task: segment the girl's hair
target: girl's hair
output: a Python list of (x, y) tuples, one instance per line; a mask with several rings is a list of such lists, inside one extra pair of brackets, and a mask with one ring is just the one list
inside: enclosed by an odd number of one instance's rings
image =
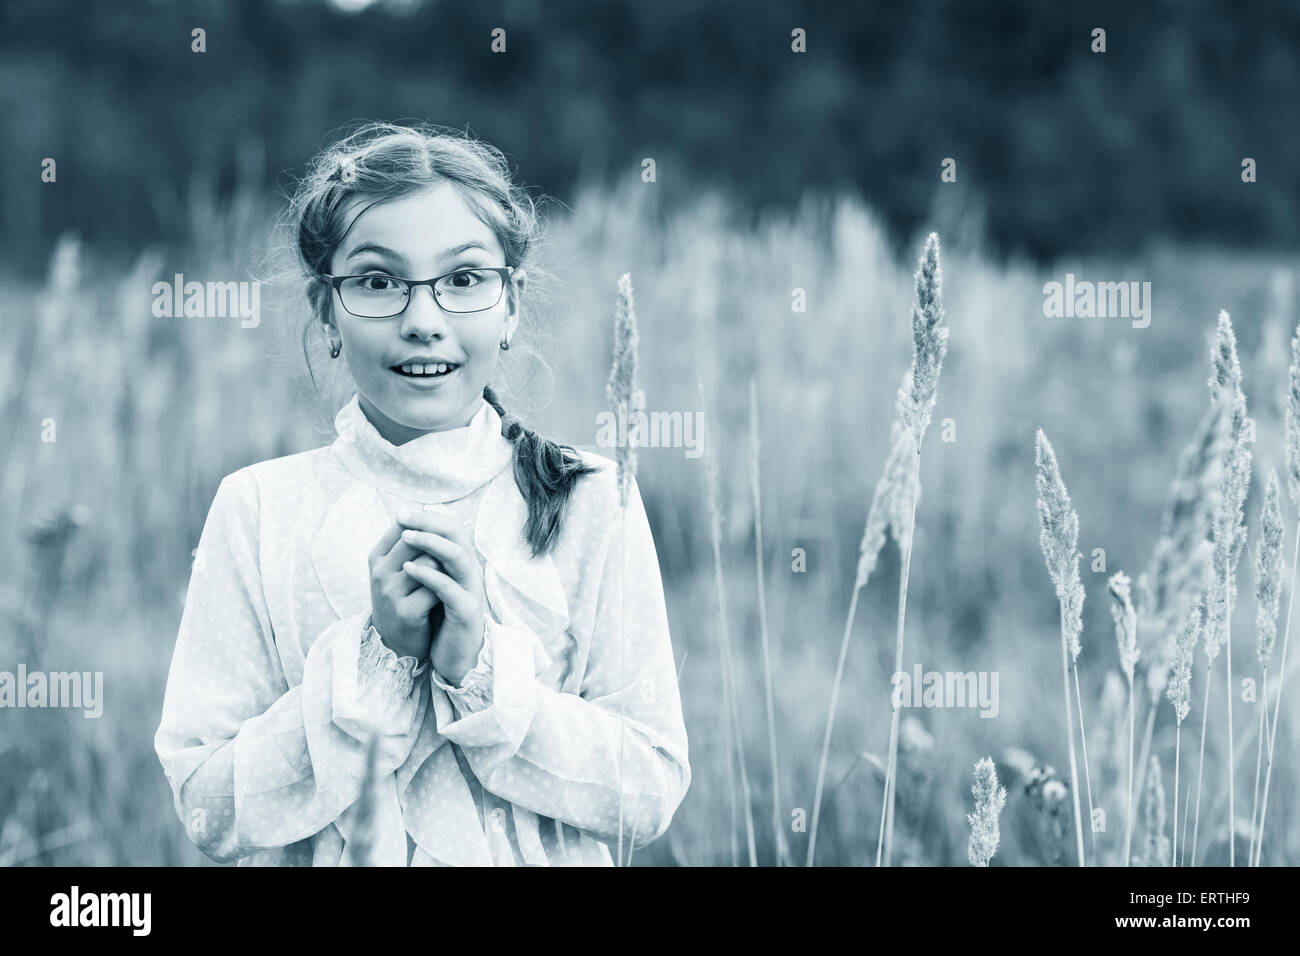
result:
[[(513, 183), (508, 163), (499, 149), (453, 130), (434, 126), (403, 126), (371, 122), (326, 148), (312, 161), (289, 206), (297, 257), (307, 277), (307, 295), (312, 314), (303, 330), (303, 353), (311, 372), (308, 337), (331, 301), (331, 287), (318, 279), (348, 230), (347, 215), (357, 197), (374, 202), (395, 198), (441, 182), (450, 182), (485, 225), (492, 229), (504, 251), (507, 266), (530, 269), (542, 229), (537, 207), (527, 192)], [(529, 507), (524, 536), (536, 557), (554, 548), (570, 493), (580, 477), (599, 470), (585, 463), (575, 449), (545, 439), (506, 412), (491, 386), (484, 386), (483, 397), (502, 418), (502, 434), (513, 444), (513, 476)], [(517, 295), (513, 283), (506, 283), (508, 297)]]

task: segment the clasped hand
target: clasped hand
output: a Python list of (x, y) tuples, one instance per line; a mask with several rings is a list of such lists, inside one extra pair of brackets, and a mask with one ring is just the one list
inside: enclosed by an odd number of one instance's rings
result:
[(369, 555), (372, 622), (385, 644), (401, 656), (427, 658), (443, 680), (458, 685), (476, 662), (482, 646), (486, 612), (482, 572), (467, 536), (454, 517), (424, 510), (399, 518), (377, 543)]

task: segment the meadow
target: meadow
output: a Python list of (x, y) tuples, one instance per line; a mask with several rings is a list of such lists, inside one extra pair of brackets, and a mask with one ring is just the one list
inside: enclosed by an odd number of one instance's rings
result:
[[(893, 236), (855, 199), (809, 199), (789, 213), (740, 210), (708, 194), (681, 213), (663, 214), (650, 185), (632, 181), (607, 189), (582, 189), (553, 211), (541, 295), (502, 367), (502, 401), (551, 438), (593, 448), (609, 374), (617, 277), (631, 273), (640, 333), (640, 380), (649, 410), (700, 412), (697, 379), (707, 394), (708, 436), (703, 460), (671, 447), (640, 449), (638, 472), (664, 579), (690, 745), (693, 783), (667, 834), (634, 857), (635, 866), (749, 863), (745, 815), (731, 793), (705, 458), (718, 468), (721, 564), (757, 863), (777, 861), (751, 494), (750, 381), (754, 382), (761, 428), (763, 565), (780, 801), (789, 861), (802, 864), (809, 836), (791, 825), (812, 811), (826, 711), (871, 494), (889, 451), (895, 392), (911, 357), (912, 280), (924, 235)], [(978, 221), (936, 208), (949, 345), (923, 455), (910, 569), (905, 670), (999, 672), (999, 707), (991, 719), (972, 708), (905, 708), (899, 730), (894, 863), (966, 866), (973, 766), (989, 755), (1008, 794), (994, 866), (1073, 864), (1074, 825), (1058, 796), (1070, 780), (1061, 700), (1059, 608), (1039, 545), (1034, 435), (1049, 435), (1078, 518), (1085, 602), (1078, 673), (1087, 723), (1092, 791), (1109, 815), (1089, 862), (1122, 861), (1128, 713), (1106, 582), (1120, 568), (1134, 578), (1149, 565), (1174, 470), (1209, 402), (1210, 344), (1220, 308), (1233, 316), (1256, 443), (1234, 622), (1233, 674), (1256, 675), (1253, 558), (1267, 469), (1286, 475), (1283, 411), (1296, 310), (1293, 255), (1157, 244), (1126, 260), (1064, 258), (1045, 267), (1000, 256), (984, 245)], [(103, 671), (104, 715), (91, 720), (72, 710), (3, 710), (0, 722), (0, 864), (191, 865), (208, 862), (185, 839), (152, 744), (193, 552), (219, 479), (246, 464), (330, 442), (333, 412), (348, 394), (318, 337), (312, 341), (316, 391), (300, 350), (304, 315), (265, 291), (256, 328), (234, 319), (155, 317), (151, 286), (176, 274), (219, 282), (263, 275), (275, 203), (256, 189), (223, 201), (197, 185), (190, 193), (190, 238), (172, 248), (90, 249), (69, 234), (56, 243), (47, 273), (0, 278), (0, 420), (6, 464), (0, 476), (0, 669)], [(874, 864), (889, 740), (900, 553), (891, 540), (859, 598), (826, 771), (815, 862), (822, 865)], [(1150, 281), (1150, 325), (1136, 329), (1127, 319), (1046, 317), (1042, 286), (1070, 274), (1095, 281)], [(1300, 700), (1294, 676), (1281, 712), (1263, 865), (1300, 861), (1295, 749)], [(1222, 671), (1210, 701), (1199, 863), (1227, 862), (1227, 784)], [(1236, 704), (1238, 862), (1247, 842), (1258, 705)], [(1162, 701), (1151, 744), (1172, 784), (1175, 718)], [(1183, 781), (1196, 769), (1196, 732), (1182, 734)], [(1198, 654), (1189, 722), (1199, 725), (1203, 668)], [(1290, 556), (1295, 520), (1288, 516), (1283, 553)], [(1105, 573), (1092, 569), (1096, 548), (1105, 549)], [(807, 310), (791, 310), (801, 288)]]

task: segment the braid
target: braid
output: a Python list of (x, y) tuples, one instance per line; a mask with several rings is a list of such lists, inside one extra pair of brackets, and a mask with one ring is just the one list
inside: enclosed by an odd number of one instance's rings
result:
[(502, 421), (502, 435), (513, 443), (521, 432), (525, 430), (522, 425), (516, 417), (506, 412), (493, 389), (489, 386), (485, 385), (483, 392), (483, 398), (495, 409)]
[(514, 446), (513, 471), (515, 480), (527, 503), (528, 515), (524, 535), (536, 558), (554, 546), (571, 492), (578, 479), (588, 474), (596, 473), (598, 469), (585, 463), (575, 449), (545, 439), (521, 423), (517, 417), (506, 412), (493, 389), (485, 385), (482, 395), (502, 419), (502, 434)]

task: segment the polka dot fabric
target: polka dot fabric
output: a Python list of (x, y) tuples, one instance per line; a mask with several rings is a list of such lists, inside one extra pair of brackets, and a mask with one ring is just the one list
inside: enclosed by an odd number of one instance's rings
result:
[[(611, 865), (622, 813), (625, 845), (644, 846), (665, 832), (691, 780), (687, 746), (657, 555), (644, 506), (634, 482), (625, 511), (619, 507), (614, 462), (591, 451), (580, 453), (601, 470), (575, 485), (555, 550), (535, 559), (522, 536), (526, 505), (513, 480), (511, 444), (500, 434), (501, 417), (484, 401), (468, 426), (425, 435), (397, 447), (379, 436), (354, 397), (336, 416), (337, 440), (324, 448), (250, 465), (222, 478), (203, 528), (171, 665), (155, 748), (174, 793), (175, 808), (193, 844), (214, 860), (251, 865), (351, 865), (367, 739), (376, 734), (378, 785), (373, 792), (369, 863), (384, 865)], [(426, 507), (439, 509), (461, 522), (484, 570), (485, 641), (476, 664), (457, 687), (431, 669), (407, 684), (389, 670), (393, 652), (364, 640), (369, 607), (368, 552), (399, 515)]]

